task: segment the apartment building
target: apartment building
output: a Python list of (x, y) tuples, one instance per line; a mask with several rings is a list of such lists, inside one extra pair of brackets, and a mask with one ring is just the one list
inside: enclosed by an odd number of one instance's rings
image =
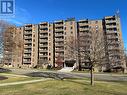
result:
[[(79, 51), (79, 62), (81, 65), (81, 67), (86, 67), (86, 68), (90, 66), (88, 58), (89, 57), (95, 56), (91, 54), (95, 53), (97, 52), (93, 52), (93, 49), (97, 49), (105, 47), (104, 46), (104, 45), (102, 41), (104, 35), (103, 26), (102, 20), (92, 20), (86, 19), (84, 20), (80, 20), (77, 22), (78, 32), (77, 30), (78, 36), (77, 34), (78, 39), (79, 43), (78, 41)], [(96, 43), (97, 39), (99, 41), (100, 39), (100, 41), (99, 45), (101, 45), (97, 47)], [(100, 52), (104, 53), (104, 49), (103, 51)], [(97, 57), (97, 54), (96, 55)]]
[(76, 22), (74, 18), (70, 18), (72, 19), (68, 19), (64, 21), (64, 20), (55, 21), (54, 24), (55, 31), (54, 32), (54, 39), (55, 39), (54, 41), (55, 45), (54, 43), (55, 51), (55, 59), (56, 67), (58, 64), (58, 66), (60, 65), (62, 67), (68, 65), (63, 63), (65, 63), (65, 61), (70, 60), (76, 60), (76, 57), (75, 50), (71, 50), (73, 49), (69, 47), (71, 46), (69, 45), (73, 46), (71, 45), (75, 46), (75, 39), (77, 38), (76, 34), (77, 36), (76, 32), (77, 34), (76, 30), (77, 30)]
[(106, 62), (110, 65), (106, 65), (109, 66), (114, 67), (121, 66), (121, 65), (125, 67), (124, 51), (124, 47), (122, 38), (122, 34), (120, 22), (120, 19), (118, 15), (113, 15), (115, 16), (107, 16), (103, 19), (105, 34), (105, 38), (106, 44), (105, 42), (106, 46), (105, 44), (106, 48), (107, 59), (108, 61)]
[(47, 22), (42, 22), (44, 23), (40, 23), (39, 26), (39, 52), (37, 53), (39, 53), (38, 57), (39, 55), (39, 65), (44, 65), (44, 67), (47, 63), (48, 65), (48, 52), (49, 54), (48, 49), (49, 49), (48, 46), (49, 43), (48, 42), (49, 36), (48, 38), (49, 34), (49, 23)]
[[(98, 20), (85, 19), (76, 21), (74, 18), (69, 18), (65, 20), (58, 20), (51, 23), (47, 22), (42, 22), (38, 24), (34, 25), (35, 24), (28, 24), (19, 28), (17, 28), (17, 31), (20, 31), (21, 38), (23, 39), (23, 52), (20, 56), (21, 59), (22, 57), (22, 61), (16, 62), (17, 61), (13, 62), (13, 67), (17, 63), (19, 67), (41, 67), (46, 68), (49, 64), (53, 66), (54, 67), (59, 67), (61, 68), (65, 66), (70, 66), (76, 64), (78, 67), (80, 62), (81, 67), (85, 67), (89, 66), (89, 60), (85, 58), (87, 52), (87, 54), (91, 54), (91, 49), (92, 51), (96, 40), (100, 40), (103, 41), (102, 44), (102, 48), (104, 48), (103, 53), (106, 56), (104, 61), (105, 65), (105, 68), (107, 68), (115, 66), (123, 66), (125, 63), (123, 50), (124, 48), (121, 29), (120, 19), (121, 18), (117, 15), (112, 16), (107, 16), (102, 19)], [(100, 35), (98, 37), (93, 39), (93, 35), (95, 35), (98, 34)]]
[(23, 43), (23, 27), (20, 27), (16, 28), (16, 31), (13, 31), (13, 35), (14, 39), (15, 43), (14, 41), (15, 45), (14, 48), (12, 45), (13, 51), (13, 58), (12, 56), (13, 60), (12, 65), (14, 67), (21, 67), (22, 66), (23, 56), (23, 52), (24, 48)]

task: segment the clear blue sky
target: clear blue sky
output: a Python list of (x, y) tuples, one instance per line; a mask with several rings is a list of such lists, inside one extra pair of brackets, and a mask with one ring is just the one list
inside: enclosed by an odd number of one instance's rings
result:
[(69, 17), (74, 17), (77, 19), (89, 18), (90, 19), (101, 19), (105, 16), (112, 15), (114, 15), (119, 8), (120, 14), (121, 19), (123, 36), (126, 48), (127, 48), (127, 0), (15, 0), (16, 2), (16, 13), (15, 18), (11, 19), (8, 19), (9, 21), (18, 24), (16, 25), (21, 25), (25, 23), (38, 23), (42, 21), (52, 21), (60, 19), (65, 19)]

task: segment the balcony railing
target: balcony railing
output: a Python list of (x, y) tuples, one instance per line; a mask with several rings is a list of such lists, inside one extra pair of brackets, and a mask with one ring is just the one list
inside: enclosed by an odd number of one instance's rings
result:
[(56, 43), (55, 43), (55, 46), (64, 46), (63, 42), (62, 44)]
[(31, 51), (29, 51), (25, 50), (24, 53), (31, 53)]
[(25, 27), (25, 30), (32, 30), (32, 27)]
[(79, 26), (88, 26), (88, 23), (79, 23)]
[(32, 40), (28, 41), (29, 40), (25, 40), (24, 43), (32, 43)]
[(41, 44), (38, 46), (43, 47), (48, 47), (48, 44)]
[(32, 48), (32, 45), (27, 46), (26, 44), (24, 47), (25, 48)]
[(106, 24), (112, 23), (116, 23), (116, 20), (105, 20), (106, 22)]
[(48, 49), (39, 49), (39, 52), (48, 52)]
[(60, 32), (64, 30), (61, 28), (59, 29), (55, 29), (55, 32)]
[(89, 28), (79, 28), (79, 31), (85, 31), (89, 30)]
[(47, 53), (46, 55), (40, 54), (39, 54), (39, 57), (48, 57)]
[(106, 28), (116, 28), (116, 25), (106, 25)]
[(32, 57), (28, 55), (27, 57), (25, 54), (24, 58), (30, 58)]
[(64, 39), (62, 37), (61, 39), (59, 38), (60, 39), (55, 38), (55, 42), (56, 41), (60, 42), (58, 41), (64, 41)]
[(48, 35), (40, 35), (40, 38), (48, 38)]
[(62, 33), (55, 33), (55, 36), (64, 36), (64, 34)]
[(24, 36), (24, 39), (32, 39), (32, 36)]
[(41, 39), (38, 41), (43, 42), (48, 42), (48, 39)]
[(32, 34), (32, 31), (26, 31), (25, 30), (24, 35)]

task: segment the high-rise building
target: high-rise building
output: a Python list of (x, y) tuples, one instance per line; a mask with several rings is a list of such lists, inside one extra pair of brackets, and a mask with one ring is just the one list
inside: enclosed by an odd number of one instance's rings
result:
[[(86, 57), (86, 53), (91, 55), (91, 50), (95, 50), (94, 46), (96, 40), (99, 41), (103, 41), (102, 44), (102, 48), (104, 48), (102, 54), (103, 55), (105, 55), (104, 64), (103, 66), (106, 68), (118, 66), (124, 66), (125, 68), (124, 51), (124, 47), (122, 37), (122, 33), (121, 29), (120, 18), (117, 14), (113, 16), (107, 16), (102, 19), (98, 20), (91, 20), (87, 19), (81, 20), (76, 21), (75, 18), (69, 18), (66, 20), (58, 20), (51, 23), (47, 22), (42, 22), (38, 24), (34, 25), (35, 24), (28, 24), (19, 28), (18, 26), (17, 30), (16, 35), (20, 35), (22, 42), (21, 44), (23, 45), (22, 50), (22, 54), (17, 56), (20, 58), (18, 59), (17, 58), (16, 56), (15, 59), (12, 63), (13, 66), (22, 67), (42, 67), (46, 68), (49, 64), (55, 67), (71, 66), (75, 64), (72, 63), (76, 63), (76, 67), (77, 66), (86, 67), (89, 66), (89, 61)], [(98, 37), (93, 39), (93, 35), (95, 36), (96, 34), (100, 34), (97, 36)], [(69, 64), (65, 64), (68, 63), (69, 61)]]

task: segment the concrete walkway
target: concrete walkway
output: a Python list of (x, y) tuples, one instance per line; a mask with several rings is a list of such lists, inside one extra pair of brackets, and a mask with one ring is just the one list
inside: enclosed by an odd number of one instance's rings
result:
[(51, 78), (45, 78), (43, 79), (34, 80), (26, 81), (15, 82), (9, 83), (4, 83), (0, 84), (0, 88), (2, 86), (9, 86), (21, 84), (33, 83), (42, 81), (51, 80)]

